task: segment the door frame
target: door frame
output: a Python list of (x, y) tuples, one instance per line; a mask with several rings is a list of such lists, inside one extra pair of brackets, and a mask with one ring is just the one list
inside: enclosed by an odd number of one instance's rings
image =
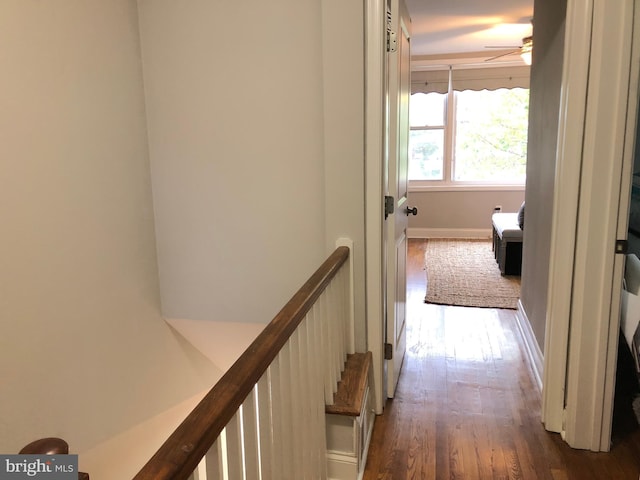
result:
[(383, 178), (385, 142), (384, 137), (385, 81), (384, 77), (386, 49), (386, 0), (366, 0), (365, 5), (365, 170), (365, 238), (367, 344), (373, 358), (373, 394), (376, 414), (381, 414), (384, 406), (386, 389), (384, 370), (385, 365), (383, 347), (385, 337), (384, 324), (384, 298), (385, 286), (383, 236), (384, 209)]
[(591, 37), (592, 0), (574, 1), (569, 0), (567, 5), (565, 42), (561, 91), (558, 142), (554, 190), (553, 213), (549, 265), (549, 277), (543, 357), (543, 377), (542, 420), (547, 430), (561, 433), (564, 429), (564, 418), (566, 369), (557, 367), (567, 365), (575, 243), (575, 236), (580, 186), (579, 182), (584, 132), (583, 122), (572, 119), (585, 119), (589, 53)]
[[(633, 20), (638, 18), (634, 2), (608, 2), (603, 0), (568, 0), (557, 162), (551, 240), (550, 265), (544, 356), (542, 420), (548, 430), (560, 432), (572, 447), (609, 451), (619, 312), (619, 285), (621, 281), (622, 262), (619, 257), (598, 259), (623, 230), (618, 219), (624, 207), (622, 172), (629, 171), (633, 149), (627, 140), (623, 149), (606, 149), (606, 142), (622, 148), (621, 136), (635, 131), (635, 117), (626, 110), (637, 110), (638, 62), (631, 63), (631, 37), (634, 56), (638, 57), (638, 34), (633, 35)], [(384, 364), (382, 347), (384, 339), (383, 192), (384, 131), (385, 0), (366, 0), (365, 5), (365, 202), (367, 326), (368, 347), (373, 354), (375, 413), (382, 413), (384, 402)], [(603, 208), (585, 194), (590, 182), (599, 177), (596, 154), (603, 165), (602, 154), (612, 161), (603, 194), (608, 208)], [(602, 233), (604, 225), (609, 235), (599, 236), (599, 242), (589, 242), (591, 233)], [(587, 134), (598, 140), (591, 144), (584, 143)], [(626, 121), (616, 132), (614, 127), (622, 118)], [(616, 68), (602, 67), (606, 62), (615, 62)], [(601, 109), (607, 102), (611, 106), (603, 116)], [(608, 32), (620, 33), (614, 39)], [(612, 56), (603, 52), (619, 52)]]
[(547, 429), (560, 432), (571, 447), (608, 452), (610, 443), (618, 338), (623, 257), (614, 253), (615, 238), (626, 238), (626, 222), (624, 218), (628, 210), (628, 187), (622, 173), (629, 173), (634, 151), (628, 136), (635, 132), (638, 80), (638, 62), (631, 59), (638, 54), (638, 36), (633, 27), (637, 14), (634, 2), (608, 2), (604, 0), (568, 0), (567, 21), (557, 162), (545, 342), (542, 419)]

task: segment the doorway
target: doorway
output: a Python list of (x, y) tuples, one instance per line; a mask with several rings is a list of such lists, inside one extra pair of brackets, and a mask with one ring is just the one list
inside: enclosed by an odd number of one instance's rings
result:
[[(554, 149), (549, 155), (540, 155), (535, 177), (536, 193), (543, 202), (540, 208), (527, 211), (533, 233), (525, 250), (523, 288), (525, 318), (538, 349), (545, 352), (543, 419), (548, 430), (563, 432), (570, 446), (595, 450), (610, 449), (611, 417), (617, 351), (620, 292), (622, 281), (622, 259), (615, 254), (615, 238), (626, 238), (626, 221), (620, 222), (619, 213), (625, 209), (625, 186), (620, 184), (624, 168), (631, 174), (629, 145), (624, 140), (635, 127), (637, 95), (637, 65), (631, 66), (632, 51), (637, 57), (637, 47), (634, 35), (635, 2), (616, 5), (597, 0), (570, 3), (566, 15), (557, 15), (558, 2), (536, 2), (542, 32), (546, 28), (547, 45), (534, 52), (547, 69), (538, 80), (543, 83), (546, 97), (556, 91), (555, 108), (545, 110), (557, 123), (546, 121), (543, 108), (539, 120), (541, 145), (546, 135)], [(544, 19), (560, 18), (551, 28)], [(551, 72), (558, 81), (549, 83)], [(573, 95), (560, 96), (562, 91)]]

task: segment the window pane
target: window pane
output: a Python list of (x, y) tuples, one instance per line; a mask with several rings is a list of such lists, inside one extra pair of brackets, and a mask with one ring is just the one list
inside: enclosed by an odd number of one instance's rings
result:
[(412, 130), (410, 133), (409, 146), (410, 150), (409, 167), (409, 180), (443, 180), (443, 159), (444, 129), (436, 129), (434, 130)]
[(526, 168), (529, 90), (516, 88), (491, 91), (462, 91), (456, 93), (456, 127), (454, 181), (493, 181), (503, 183), (524, 183)]
[(444, 126), (444, 118), (446, 94), (434, 93), (423, 94), (425, 93), (418, 93), (411, 95), (410, 102), (410, 127)]

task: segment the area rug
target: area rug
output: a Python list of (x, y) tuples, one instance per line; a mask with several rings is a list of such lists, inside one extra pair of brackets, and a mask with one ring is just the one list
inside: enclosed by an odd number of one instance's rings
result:
[(516, 309), (520, 293), (520, 276), (502, 276), (494, 257), (491, 240), (455, 239), (428, 239), (425, 248), (425, 257), (427, 277), (427, 293), (424, 302), (438, 304), (476, 307)]

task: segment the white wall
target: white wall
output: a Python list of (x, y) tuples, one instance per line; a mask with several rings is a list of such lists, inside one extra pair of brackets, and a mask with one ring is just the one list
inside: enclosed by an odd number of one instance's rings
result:
[(175, 405), (217, 380), (219, 373), (206, 359), (172, 331), (161, 318), (137, 23), (136, 3), (132, 0), (55, 0), (4, 0), (0, 5), (0, 207), (2, 247), (0, 259), (0, 452), (17, 452), (24, 444), (44, 436), (61, 436), (69, 442), (73, 451), (81, 452), (103, 440)]
[(517, 212), (525, 196), (524, 188), (516, 191), (511, 190), (497, 191), (445, 191), (409, 192), (409, 204), (418, 208), (418, 216), (409, 216), (409, 228), (414, 229), (442, 229), (446, 230), (477, 229), (491, 230), (491, 216), (496, 206), (501, 205), (503, 212)]
[[(0, 88), (0, 213), (3, 219), (3, 252), (0, 256), (0, 376), (3, 393), (0, 397), (0, 451), (12, 453), (36, 438), (53, 435), (65, 438), (80, 454), (152, 419), (212, 384), (221, 372), (162, 320), (155, 229), (157, 233), (165, 314), (171, 317), (266, 323), (328, 254), (336, 237), (347, 236), (355, 240), (357, 300), (361, 348), (364, 337), (364, 269), (362, 3), (351, 1), (344, 16), (338, 2), (287, 1), (212, 8), (204, 1), (180, 2), (140, 1), (147, 95), (145, 104), (136, 1), (11, 0), (0, 3)], [(152, 197), (148, 147), (153, 155), (155, 206)], [(340, 34), (350, 26), (349, 47), (340, 49)], [(343, 68), (350, 70), (345, 90), (341, 89)], [(86, 456), (101, 461), (99, 447)], [(151, 131), (150, 148), (147, 143), (147, 117)], [(98, 479), (100, 472), (84, 465)]]
[(139, 0), (139, 7), (148, 122), (163, 312), (167, 317), (232, 322), (268, 322), (325, 258), (322, 66), (321, 3), (310, 0), (215, 2), (200, 0)]
[(335, 248), (335, 239), (341, 237), (351, 238), (354, 242), (355, 310), (356, 349), (366, 351), (365, 298), (364, 266), (365, 260), (364, 167), (364, 3), (360, 0), (323, 0), (324, 131), (325, 139), (326, 245), (328, 250)]

